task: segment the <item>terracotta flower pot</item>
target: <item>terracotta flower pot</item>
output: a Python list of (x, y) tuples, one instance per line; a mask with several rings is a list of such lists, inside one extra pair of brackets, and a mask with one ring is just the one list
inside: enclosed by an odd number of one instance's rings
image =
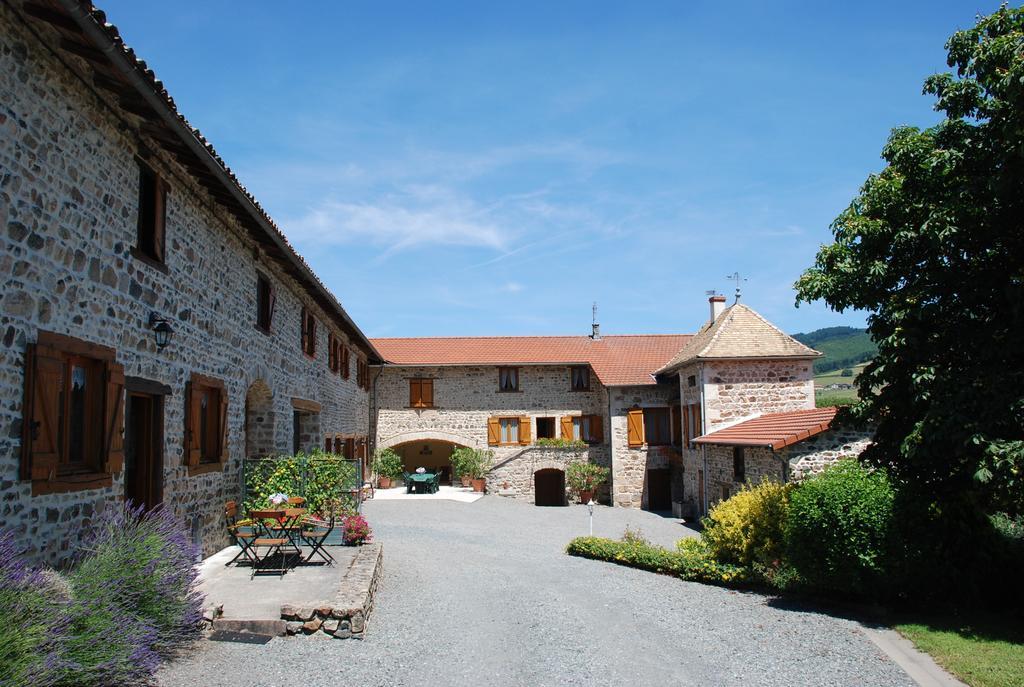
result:
[(470, 477), (464, 475), (460, 477), (461, 484), (463, 487), (467, 487), (471, 486), (471, 481)]
[(486, 480), (483, 478), (479, 479), (472, 479), (470, 480), (473, 492), (484, 492)]
[(585, 504), (589, 503), (592, 499), (594, 494), (593, 490), (580, 490), (578, 494), (580, 503)]
[(381, 476), (378, 483), (380, 489), (387, 489), (392, 486), (392, 482), (391, 478), (387, 477)]

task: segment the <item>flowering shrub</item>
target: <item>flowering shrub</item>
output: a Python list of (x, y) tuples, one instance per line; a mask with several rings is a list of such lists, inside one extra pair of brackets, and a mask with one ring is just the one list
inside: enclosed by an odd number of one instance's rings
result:
[(373, 471), (379, 476), (394, 480), (402, 476), (404, 469), (403, 459), (392, 448), (380, 448), (374, 451), (373, 460)]
[(757, 564), (771, 567), (783, 558), (785, 520), (791, 487), (774, 481), (765, 481), (755, 486), (745, 485), (732, 497), (717, 504), (704, 520), (703, 539), (714, 558), (720, 561), (746, 566)]
[(539, 438), (535, 441), (535, 445), (548, 448), (568, 449), (577, 450), (585, 449), (589, 446), (585, 441), (578, 439), (550, 438)]
[(303, 453), (245, 461), (246, 496), (243, 510), (263, 509), (275, 505), (273, 497), (302, 496), (306, 499), (305, 506), (311, 513), (323, 517), (330, 514), (329, 504), (347, 500), (349, 492), (358, 486), (355, 464), (334, 454), (315, 449), (308, 454)]
[(575, 493), (583, 491), (593, 491), (607, 480), (610, 473), (610, 469), (588, 462), (572, 462), (567, 467), (566, 474), (568, 482)]
[(370, 541), (372, 536), (372, 531), (366, 519), (361, 514), (355, 514), (342, 517), (342, 536), (343, 542), (347, 545), (359, 545)]

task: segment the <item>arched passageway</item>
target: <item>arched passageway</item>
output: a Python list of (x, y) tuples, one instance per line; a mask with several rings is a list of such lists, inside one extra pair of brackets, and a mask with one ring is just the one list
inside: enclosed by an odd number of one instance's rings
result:
[(565, 490), (565, 472), (559, 469), (548, 468), (539, 470), (534, 473), (534, 483), (535, 505), (540, 506), (567, 506)]
[(452, 476), (450, 460), (452, 453), (459, 445), (452, 442), (434, 439), (422, 439), (403, 443), (392, 446), (393, 450), (402, 458), (404, 467), (407, 472), (412, 472), (421, 466), (428, 472), (441, 471), (442, 475), (441, 479), (442, 483), (450, 483)]

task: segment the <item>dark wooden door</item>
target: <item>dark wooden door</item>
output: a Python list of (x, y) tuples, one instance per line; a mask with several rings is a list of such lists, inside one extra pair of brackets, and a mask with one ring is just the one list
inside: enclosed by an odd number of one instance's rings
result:
[(649, 469), (647, 472), (647, 487), (648, 493), (647, 506), (647, 510), (656, 511), (670, 511), (672, 507), (671, 498), (671, 470), (667, 469)]
[(536, 506), (566, 506), (565, 491), (565, 473), (561, 470), (551, 468), (537, 471), (534, 476), (535, 500)]
[(136, 506), (141, 505), (148, 510), (162, 503), (163, 475), (162, 445), (163, 411), (163, 397), (139, 392), (129, 392), (127, 397), (125, 421), (125, 498), (131, 500)]

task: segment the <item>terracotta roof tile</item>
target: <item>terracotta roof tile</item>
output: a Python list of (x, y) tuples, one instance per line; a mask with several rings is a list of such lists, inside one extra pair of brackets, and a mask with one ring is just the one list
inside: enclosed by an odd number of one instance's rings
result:
[(715, 321), (704, 326), (658, 373), (667, 373), (693, 360), (724, 359), (735, 358), (742, 359), (775, 358), (813, 358), (823, 354), (806, 346), (773, 325), (758, 313), (744, 304), (735, 304), (723, 312)]
[(648, 385), (655, 383), (653, 372), (664, 363), (690, 339), (692, 335), (609, 335), (596, 340), (586, 336), (540, 336), (377, 338), (370, 340), (387, 362), (402, 366), (468, 365), (589, 364), (600, 381), (606, 386)]
[(834, 406), (806, 410), (766, 414), (705, 435), (695, 439), (696, 444), (704, 444), (739, 446), (763, 446), (777, 450), (828, 430), (837, 410)]

